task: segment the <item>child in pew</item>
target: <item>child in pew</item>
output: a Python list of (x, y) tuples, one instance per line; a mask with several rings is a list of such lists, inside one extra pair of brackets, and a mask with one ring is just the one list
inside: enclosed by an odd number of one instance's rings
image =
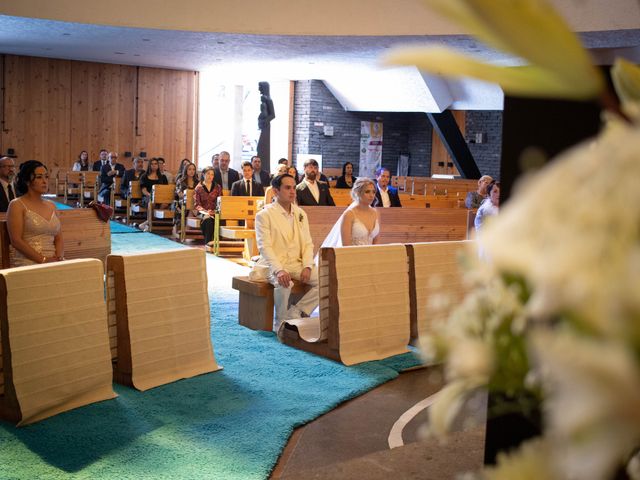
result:
[(41, 197), (48, 191), (48, 174), (46, 166), (37, 160), (29, 160), (21, 165), (16, 181), (16, 187), (19, 197), (10, 202), (7, 214), (7, 226), (11, 243), (10, 250), (10, 263), (12, 267), (54, 262), (64, 260), (64, 248), (60, 222), (56, 212), (55, 204)]

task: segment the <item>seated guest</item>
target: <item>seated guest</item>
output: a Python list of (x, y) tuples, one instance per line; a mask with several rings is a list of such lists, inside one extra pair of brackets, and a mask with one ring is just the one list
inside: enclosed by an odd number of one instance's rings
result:
[(166, 163), (164, 158), (160, 157), (157, 158), (157, 159), (159, 163), (159, 167), (160, 173), (164, 175), (166, 178), (168, 183), (175, 183), (175, 176), (170, 172), (166, 168)]
[[(269, 186), (265, 191), (265, 197), (264, 204), (267, 205), (271, 203), (275, 200), (275, 192), (272, 186)], [(284, 162), (279, 165), (275, 176), (283, 175), (287, 173), (288, 167)]]
[(99, 153), (99, 160), (95, 161), (92, 166), (92, 171), (95, 171), (100, 172), (103, 165), (104, 166), (108, 161), (108, 151), (105, 149), (101, 149)]
[(110, 152), (108, 155), (108, 162), (104, 165), (102, 167), (100, 171), (100, 188), (98, 196), (104, 204), (110, 204), (110, 193), (116, 177), (122, 178), (125, 173), (125, 169), (123, 165), (117, 162), (118, 158), (118, 154), (115, 152)]
[(293, 177), (296, 183), (296, 185), (300, 183), (300, 176), (297, 170), (294, 166), (290, 166), (288, 169), (287, 174), (288, 174)]
[(14, 184), (13, 186), (13, 181), (15, 173), (15, 163), (13, 159), (9, 157), (2, 157), (0, 160), (0, 184), (2, 188), (0, 190), (0, 212), (6, 212), (10, 201), (16, 198)]
[(183, 175), (179, 176), (176, 180), (176, 194), (177, 198), (181, 200), (183, 197), (185, 190), (191, 189), (195, 189), (199, 182), (197, 172), (197, 168), (195, 164), (189, 162), (184, 171)]
[(304, 164), (305, 177), (296, 188), (296, 192), (297, 202), (299, 206), (335, 206), (335, 203), (330, 193), (328, 183), (318, 180), (318, 162), (314, 159), (309, 159)]
[(221, 154), (220, 154), (217, 153), (212, 155), (212, 165), (214, 169), (216, 169), (220, 168), (219, 158)]
[(159, 162), (157, 158), (150, 158), (146, 171), (140, 176), (140, 184), (143, 198), (142, 203), (145, 208), (148, 205), (152, 190), (153, 185), (159, 184), (166, 185), (168, 184), (166, 176), (160, 172)]
[(90, 167), (88, 157), (88, 152), (83, 150), (79, 153), (78, 159), (74, 164), (72, 168), (72, 171), (89, 171)]
[(140, 177), (144, 171), (143, 160), (135, 156), (132, 161), (133, 168), (126, 171), (123, 177), (121, 184), (121, 194), (122, 198), (127, 198), (129, 191), (129, 186), (131, 181), (139, 181)]
[(343, 166), (342, 172), (342, 176), (338, 177), (336, 184), (336, 188), (341, 188), (343, 189), (352, 188), (354, 183), (356, 179), (353, 175), (353, 164), (350, 162), (346, 162)]
[(261, 160), (259, 156), (252, 156), (251, 159), (251, 164), (253, 168), (254, 172), (253, 174), (255, 183), (262, 185), (264, 189), (265, 187), (270, 185), (270, 177), (269, 173), (261, 169)]
[(187, 158), (185, 158), (181, 160), (177, 175), (176, 174), (176, 179), (181, 176), (183, 175), (185, 166), (191, 163), (193, 163)]
[(254, 175), (255, 171), (253, 168), (252, 163), (246, 161), (242, 163), (242, 169), (243, 179), (234, 182), (231, 189), (231, 196), (264, 196), (264, 190), (263, 186), (255, 181), (255, 177)]
[(375, 199), (376, 187), (371, 179), (363, 177), (356, 180), (351, 191), (353, 202), (344, 212), (320, 247), (335, 247), (355, 245), (371, 245), (377, 243), (380, 230), (378, 212), (371, 205)]
[(54, 203), (43, 198), (48, 189), (48, 174), (47, 169), (41, 162), (30, 160), (22, 164), (17, 176), (16, 189), (19, 197), (10, 202), (7, 214), (7, 226), (11, 243), (10, 252), (10, 263), (13, 267), (30, 265), (40, 263), (49, 263), (64, 260), (64, 248), (60, 222), (56, 212), (56, 208)]
[(229, 167), (230, 161), (230, 154), (223, 150), (219, 155), (219, 168), (215, 166), (215, 182), (221, 185), (223, 190), (230, 190), (236, 181), (240, 180), (240, 176), (239, 172)]
[(487, 196), (487, 186), (493, 182), (492, 176), (484, 175), (478, 181), (478, 187), (477, 191), (468, 192), (465, 200), (465, 204), (466, 208), (470, 209), (474, 209), (478, 208)]
[(491, 182), (487, 188), (487, 197), (480, 206), (476, 214), (474, 225), (477, 233), (479, 232), (487, 218), (498, 214), (499, 210), (500, 196), (500, 182)]
[(373, 206), (378, 207), (402, 207), (397, 189), (389, 185), (391, 176), (389, 170), (383, 167), (379, 167), (376, 171), (377, 188), (376, 189), (376, 199)]
[(289, 165), (288, 159), (284, 158), (280, 158), (277, 163), (278, 163), (278, 165), (284, 164), (285, 165), (288, 167)]
[(202, 173), (202, 181), (196, 186), (194, 200), (196, 211), (202, 216), (201, 227), (205, 242), (207, 245), (213, 240), (214, 228), (214, 220), (218, 197), (222, 195), (222, 189), (220, 185), (215, 183), (214, 176), (214, 167), (205, 167)]

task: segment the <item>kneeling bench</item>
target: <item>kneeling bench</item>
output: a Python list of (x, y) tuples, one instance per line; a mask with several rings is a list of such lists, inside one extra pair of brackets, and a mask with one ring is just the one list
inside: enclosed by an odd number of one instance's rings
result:
[[(239, 324), (248, 328), (255, 330), (273, 331), (274, 308), (273, 285), (267, 282), (255, 282), (250, 280), (248, 276), (238, 276), (233, 278), (232, 283), (232, 288), (239, 291), (239, 303), (238, 312)], [(310, 289), (310, 286), (294, 280), (290, 300), (295, 303), (300, 298)]]

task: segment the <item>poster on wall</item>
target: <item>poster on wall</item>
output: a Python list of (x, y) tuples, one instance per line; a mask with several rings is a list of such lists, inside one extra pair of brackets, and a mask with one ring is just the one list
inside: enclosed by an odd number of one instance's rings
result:
[(375, 170), (381, 166), (383, 139), (383, 126), (382, 122), (377, 122), (361, 121), (361, 128), (360, 156), (359, 165), (359, 176), (364, 177), (374, 178), (375, 174)]

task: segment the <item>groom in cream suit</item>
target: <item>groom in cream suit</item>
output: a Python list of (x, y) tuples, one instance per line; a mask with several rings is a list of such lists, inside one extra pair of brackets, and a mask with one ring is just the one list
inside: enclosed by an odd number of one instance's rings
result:
[[(269, 267), (269, 280), (274, 286), (274, 300), (276, 312), (274, 329), (277, 330), (283, 320), (308, 316), (318, 306), (318, 279), (313, 257), (313, 246), (306, 213), (294, 204), (296, 197), (296, 188), (295, 179), (291, 176), (286, 174), (273, 178), (272, 185), (277, 201), (267, 206), (257, 214), (255, 224), (257, 242), (261, 257), (258, 263)], [(293, 278), (312, 287), (297, 304), (288, 309), (288, 304)]]

